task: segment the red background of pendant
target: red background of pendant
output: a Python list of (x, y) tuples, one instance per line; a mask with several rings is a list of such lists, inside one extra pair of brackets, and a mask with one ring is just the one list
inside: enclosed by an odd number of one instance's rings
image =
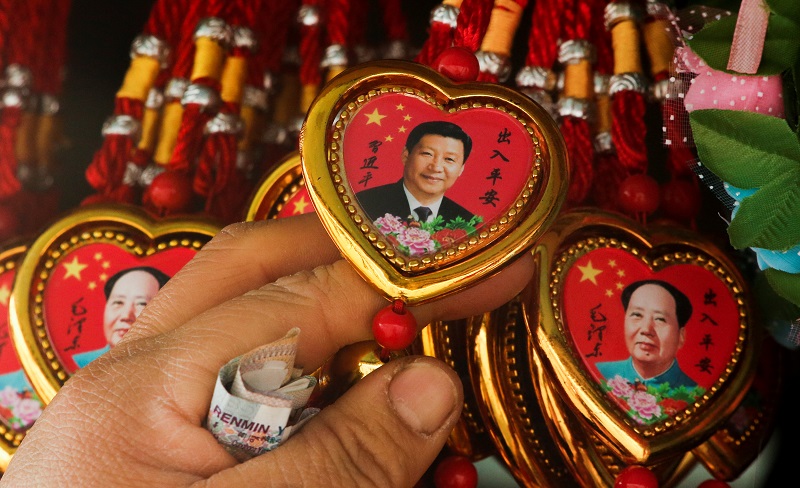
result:
[[(674, 285), (691, 299), (693, 313), (685, 326), (686, 334), (685, 344), (678, 352), (677, 358), (681, 368), (701, 386), (707, 389), (718, 379), (731, 359), (739, 333), (738, 307), (726, 285), (709, 270), (690, 264), (675, 264), (655, 272), (639, 258), (627, 251), (614, 248), (600, 248), (587, 253), (575, 261), (566, 276), (562, 298), (565, 322), (578, 353), (598, 381), (602, 378), (594, 366), (594, 362), (620, 360), (629, 357), (623, 334), (624, 312), (620, 298), (621, 287), (642, 279), (661, 279)], [(591, 357), (597, 337), (589, 338), (591, 309), (598, 306), (607, 319), (600, 351), (603, 356)], [(581, 281), (583, 274), (579, 268), (590, 264), (595, 268), (603, 271), (595, 277), (596, 285), (589, 279)], [(711, 374), (699, 371), (696, 365), (705, 357), (711, 358)], [(714, 290), (716, 305), (704, 304), (704, 299), (709, 289)], [(708, 333), (713, 340), (713, 345), (707, 347), (701, 344)], [(712, 325), (708, 320), (702, 321), (705, 312), (719, 325)], [(615, 267), (609, 266), (613, 260)]]

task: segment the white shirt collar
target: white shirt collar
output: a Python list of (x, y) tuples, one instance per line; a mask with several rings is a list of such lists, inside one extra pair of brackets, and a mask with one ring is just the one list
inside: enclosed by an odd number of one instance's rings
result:
[[(416, 219), (416, 215), (413, 211), (418, 207), (423, 206), (410, 192), (403, 182), (403, 188), (407, 198), (410, 208), (412, 212), (412, 216)], [(438, 214), (443, 198), (443, 196), (433, 203), (428, 205), (423, 205), (429, 208), (432, 212), (430, 216), (428, 217), (427, 222), (430, 222), (434, 220)]]

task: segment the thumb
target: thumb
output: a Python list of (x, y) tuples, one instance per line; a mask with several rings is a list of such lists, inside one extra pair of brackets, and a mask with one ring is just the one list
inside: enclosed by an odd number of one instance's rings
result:
[(418, 481), (439, 454), (460, 414), (463, 401), (462, 385), (456, 373), (442, 362), (433, 358), (416, 356), (394, 359), (360, 380), (334, 403), (325, 408), (278, 448), (215, 476), (211, 479), (212, 485), (229, 486), (233, 480), (240, 486), (269, 482), (270, 486), (360, 486), (411, 487)]

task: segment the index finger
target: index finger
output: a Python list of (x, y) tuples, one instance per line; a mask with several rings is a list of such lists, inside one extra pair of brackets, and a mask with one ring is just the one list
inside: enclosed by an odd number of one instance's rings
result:
[(281, 277), (333, 262), (340, 258), (339, 252), (328, 236), (315, 214), (307, 214), (288, 218), (237, 223), (225, 227), (194, 256), (156, 295), (138, 317), (136, 325), (122, 339), (128, 340), (162, 334), (172, 330), (199, 314), (233, 298), (272, 282)]

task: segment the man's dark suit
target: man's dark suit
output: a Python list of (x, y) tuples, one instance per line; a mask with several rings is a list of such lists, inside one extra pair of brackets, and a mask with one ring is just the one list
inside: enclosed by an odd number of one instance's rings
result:
[[(359, 204), (373, 221), (382, 217), (387, 213), (391, 214), (404, 220), (414, 220), (416, 216), (412, 212), (403, 188), (403, 180), (376, 187), (359, 192), (355, 195)], [(444, 196), (440, 206), (438, 215), (443, 217), (445, 224), (459, 216), (468, 222), (473, 216), (473, 214), (455, 202)]]

